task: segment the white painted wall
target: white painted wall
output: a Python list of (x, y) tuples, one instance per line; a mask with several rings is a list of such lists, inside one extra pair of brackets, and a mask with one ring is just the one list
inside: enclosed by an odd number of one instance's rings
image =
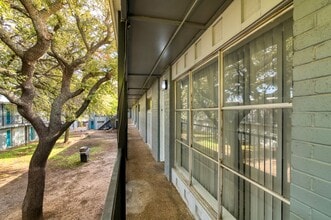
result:
[[(242, 22), (241, 16), (241, 0), (234, 0), (231, 4), (222, 14), (205, 32), (179, 59), (172, 65), (172, 79), (175, 80), (176, 79), (194, 67), (198, 63), (200, 62), (212, 53), (218, 50), (227, 42), (269, 11), (279, 3), (283, 0), (269, 0), (267, 1), (261, 0), (261, 8), (249, 17), (246, 21)], [(218, 29), (218, 32), (213, 31), (213, 26), (221, 19), (221, 25)], [(200, 56), (196, 57), (196, 44), (200, 44), (201, 52)], [(219, 42), (213, 42), (213, 39), (219, 39)], [(218, 34), (221, 35), (216, 37), (212, 35)]]

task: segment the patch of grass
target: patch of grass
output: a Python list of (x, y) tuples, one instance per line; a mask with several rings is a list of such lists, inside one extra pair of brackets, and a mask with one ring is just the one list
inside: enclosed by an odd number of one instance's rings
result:
[[(26, 145), (17, 146), (10, 148), (7, 149), (3, 151), (0, 151), (0, 159), (1, 163), (7, 164), (20, 163), (29, 163), (32, 156), (37, 146), (38, 142), (34, 142)], [(55, 145), (51, 153), (50, 157), (59, 153), (66, 149), (66, 145), (64, 144), (63, 143), (64, 138), (60, 138)]]
[(101, 154), (99, 153), (103, 152), (103, 148), (99, 146), (92, 146), (94, 147), (90, 148), (90, 155), (95, 156), (93, 155)]
[(0, 159), (6, 159), (22, 157), (28, 156), (32, 156), (32, 155), (36, 148), (37, 144), (38, 143), (31, 143), (33, 144), (28, 144), (28, 145), (11, 148), (8, 149), (4, 151), (0, 152)]
[[(29, 156), (31, 157), (35, 150), (37, 146), (38, 142), (34, 142), (26, 145), (16, 146), (11, 148), (5, 149), (7, 150), (0, 151), (0, 159), (6, 159), (22, 157)], [(60, 137), (57, 142), (52, 151), (52, 154), (57, 151), (56, 148), (63, 147), (63, 143), (64, 139), (63, 137)]]
[(79, 153), (77, 153), (70, 155), (63, 155), (62, 153), (60, 154), (54, 155), (54, 156), (50, 158), (51, 166), (53, 167), (65, 169), (73, 169), (83, 164), (80, 161), (80, 157)]
[[(84, 164), (85, 163), (80, 162), (80, 154), (78, 149), (73, 151), (73, 149), (71, 148), (66, 148), (64, 151), (51, 155), (49, 160), (50, 162), (50, 166), (56, 168), (69, 169), (73, 169), (80, 166)], [(103, 151), (102, 147), (98, 146), (92, 146), (94, 147), (90, 147), (89, 156), (89, 160)]]
[[(63, 143), (63, 138), (60, 138), (55, 145), (49, 157), (48, 163), (50, 167), (64, 169), (72, 169), (78, 167), (85, 163), (81, 163), (80, 160), (79, 148), (76, 146), (69, 146)], [(35, 150), (38, 143), (36, 142), (23, 146), (14, 147), (0, 152), (0, 162), (3, 163), (13, 164), (14, 163), (29, 163), (31, 157)], [(90, 147), (89, 158), (91, 160), (97, 155), (103, 153), (103, 148), (100, 146), (94, 146)]]

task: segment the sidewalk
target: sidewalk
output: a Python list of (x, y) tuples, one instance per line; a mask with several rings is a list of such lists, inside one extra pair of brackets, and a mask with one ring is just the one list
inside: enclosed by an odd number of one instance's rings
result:
[(173, 185), (167, 179), (164, 174), (164, 168), (163, 163), (159, 163), (155, 161), (146, 143), (145, 144), (138, 131), (133, 124), (129, 123), (128, 130), (128, 155), (126, 175), (126, 189), (127, 193), (126, 198), (127, 219), (132, 220), (140, 219), (142, 220), (167, 219), (171, 220), (180, 219), (193, 219), (193, 218), (188, 209)]

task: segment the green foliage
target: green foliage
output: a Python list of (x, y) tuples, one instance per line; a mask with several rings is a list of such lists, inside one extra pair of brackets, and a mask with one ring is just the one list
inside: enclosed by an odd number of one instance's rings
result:
[(59, 154), (52, 157), (50, 159), (51, 166), (54, 167), (62, 169), (71, 169), (79, 166), (83, 164), (80, 161), (80, 156), (76, 151), (76, 153), (69, 155), (70, 156), (66, 155)]
[[(74, 145), (70, 146), (61, 142), (64, 140), (59, 140), (53, 149), (49, 161), (49, 165), (51, 168), (68, 169), (72, 169), (82, 165), (83, 163), (80, 162), (80, 156), (78, 148)], [(0, 163), (11, 163), (15, 161), (25, 162), (27, 163), (30, 159), (37, 146), (37, 143), (34, 143), (23, 146), (20, 146), (8, 149), (4, 151), (0, 151)], [(90, 149), (90, 158), (92, 161), (94, 157), (104, 150), (99, 146), (92, 146)]]
[(117, 109), (118, 100), (117, 97), (117, 84), (111, 81), (108, 81), (108, 82), (102, 85), (98, 93), (95, 94), (92, 98), (91, 103), (87, 109), (87, 113), (94, 113), (98, 115), (107, 115), (109, 116), (116, 115)]
[(37, 145), (36, 143), (32, 143), (25, 146), (16, 147), (11, 149), (8, 149), (4, 151), (0, 152), (0, 160), (3, 159), (7, 159), (21, 157), (28, 156), (32, 156), (33, 153)]
[[(75, 148), (77, 147), (70, 147), (50, 157), (50, 166), (53, 167), (63, 169), (72, 169), (82, 165), (84, 164), (80, 161), (80, 155), (78, 149)], [(90, 148), (90, 152), (89, 158), (93, 160), (93, 157), (104, 150), (100, 147), (98, 146), (94, 146)]]
[[(98, 113), (105, 114), (115, 114), (116, 110), (117, 96), (116, 73), (117, 57), (113, 56), (116, 50), (114, 39), (111, 38), (94, 52), (90, 49), (108, 36), (107, 27), (112, 23), (108, 20), (109, 16), (109, 10), (108, 1), (104, 0), (63, 0), (61, 9), (47, 19), (47, 29), (52, 35), (51, 46), (47, 52), (39, 59), (35, 66), (35, 71), (32, 79), (35, 87), (36, 96), (33, 101), (33, 108), (40, 117), (47, 120), (50, 116), (54, 101), (58, 98), (61, 93), (63, 78), (65, 73), (64, 64), (54, 57), (54, 52), (69, 64), (81, 59), (86, 59), (79, 65), (74, 68), (72, 76), (69, 83), (71, 92), (83, 89), (81, 94), (71, 99), (68, 99), (62, 108), (62, 114), (63, 120), (74, 120), (77, 111), (86, 99), (92, 100), (90, 110), (98, 110)], [(29, 16), (20, 1), (16, 0), (11, 1), (7, 0), (0, 0), (0, 11), (1, 13), (0, 24), (15, 43), (25, 49), (31, 48), (37, 42), (37, 32)], [(22, 93), (21, 86), (27, 78), (21, 73), (22, 64), (21, 60), (0, 38), (0, 70), (7, 70), (6, 74), (0, 74), (0, 88), (17, 96), (20, 97)], [(111, 78), (107, 84), (99, 88), (95, 94), (88, 96), (90, 90), (97, 81), (109, 73), (111, 73)], [(50, 10), (50, 6), (56, 0), (33, 0), (32, 3), (39, 10)], [(107, 102), (106, 106), (102, 105)]]
[[(104, 94), (103, 90), (116, 90), (116, 88), (108, 88), (102, 84), (109, 81), (108, 86), (116, 84), (116, 60), (114, 42), (114, 35), (111, 30), (110, 11), (109, 0), (0, 0), (0, 93), (17, 106), (18, 112), (30, 122), (38, 134), (40, 147), (35, 149), (29, 169), (34, 169), (36, 165), (46, 164), (51, 152), (56, 152), (58, 148), (53, 149), (55, 141), (66, 131), (76, 118), (82, 115), (90, 103), (97, 103), (104, 98), (99, 94)], [(34, 183), (29, 182), (26, 196), (23, 203), (22, 219), (42, 218), (43, 187), (36, 187)], [(61, 164), (65, 164), (69, 167), (76, 166), (76, 158), (72, 154), (54, 158)], [(38, 177), (38, 172), (32, 172), (30, 180)], [(45, 177), (38, 179), (41, 183), (45, 181)], [(106, 95), (114, 98), (114, 92)]]

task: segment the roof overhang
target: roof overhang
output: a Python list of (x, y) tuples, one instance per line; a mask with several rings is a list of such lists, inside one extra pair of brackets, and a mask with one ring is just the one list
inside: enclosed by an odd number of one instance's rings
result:
[(127, 81), (128, 91), (128, 104), (129, 108), (136, 103), (139, 99), (176, 59), (199, 38), (204, 31), (213, 23), (228, 6), (233, 0), (140, 0), (130, 1), (122, 0), (120, 5), (118, 1), (113, 0), (114, 10), (121, 10), (121, 19), (127, 23), (126, 40)]

